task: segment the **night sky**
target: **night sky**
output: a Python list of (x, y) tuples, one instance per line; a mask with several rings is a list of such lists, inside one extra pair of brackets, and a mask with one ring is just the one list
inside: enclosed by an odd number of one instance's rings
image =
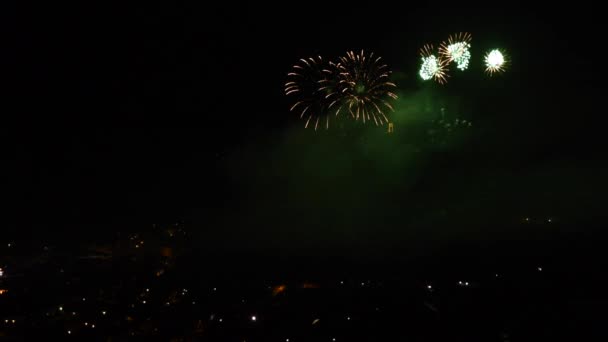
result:
[[(1, 139), (5, 149), (3, 196), (8, 203), (4, 233), (26, 236), (33, 235), (63, 239), (107, 234), (164, 223), (183, 221), (200, 233), (201, 247), (226, 252), (238, 250), (278, 250), (282, 253), (337, 253), (344, 250), (359, 256), (447, 251), (459, 244), (491, 246), (499, 241), (534, 239), (550, 240), (593, 231), (606, 217), (603, 201), (607, 187), (603, 116), (604, 86), (597, 68), (603, 66), (600, 12), (593, 8), (555, 5), (539, 9), (509, 1), (477, 7), (415, 3), (370, 2), (363, 6), (352, 3), (290, 2), (285, 4), (187, 1), (160, 4), (76, 7), (51, 4), (11, 9), (1, 26), (9, 35), (2, 48), (3, 79), (7, 88)], [(290, 103), (282, 91), (288, 69), (298, 58), (321, 54), (333, 59), (350, 49), (372, 51), (384, 57), (398, 86), (394, 135), (386, 135), (386, 128), (350, 123), (315, 132), (289, 111)], [(447, 86), (422, 82), (418, 76), (418, 49), (427, 42), (437, 43), (460, 30), (473, 34), (473, 66), (464, 73), (453, 72)], [(428, 129), (443, 107), (448, 114), (474, 122), (470, 132), (453, 136), (440, 147), (429, 144)], [(506, 73), (490, 78), (482, 72), (481, 55), (493, 46), (507, 50), (511, 62)], [(543, 222), (552, 217), (556, 224), (520, 225), (525, 216)]]

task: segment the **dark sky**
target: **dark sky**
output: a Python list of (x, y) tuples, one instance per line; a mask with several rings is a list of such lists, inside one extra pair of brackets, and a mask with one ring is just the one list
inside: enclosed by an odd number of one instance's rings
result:
[[(54, 4), (11, 9), (2, 25), (10, 38), (3, 46), (4, 79), (7, 85), (3, 145), (7, 147), (5, 197), (9, 203), (7, 232), (42, 232), (63, 236), (72, 232), (105, 231), (147, 226), (155, 222), (187, 221), (204, 235), (209, 244), (223, 248), (250, 246), (293, 248), (372, 245), (379, 249), (418, 245), (423, 241), (478, 238), (487, 240), (518, 236), (512, 227), (522, 216), (559, 217), (565, 222), (597, 222), (603, 214), (601, 202), (606, 184), (602, 117), (604, 85), (594, 67), (602, 60), (599, 11), (590, 6), (556, 5), (538, 8), (513, 2), (498, 2), (494, 7), (405, 3), (377, 2), (355, 5), (351, 2), (286, 2), (282, 4), (184, 1), (161, 4), (71, 7)], [(399, 133), (388, 139), (383, 129), (354, 125), (315, 134), (288, 112), (289, 102), (281, 93), (287, 70), (298, 58), (319, 54), (333, 58), (351, 49), (367, 49), (383, 56), (394, 72), (400, 97), (394, 120)], [(507, 49), (512, 64), (504, 75), (489, 79), (478, 65), (452, 78), (446, 87), (422, 83), (416, 75), (419, 49), (426, 42), (437, 42), (460, 30), (473, 34), (473, 53), (478, 57), (491, 46)], [(430, 148), (426, 131), (442, 106), (451, 114), (474, 121), (474, 131), (450, 141), (447, 148)]]

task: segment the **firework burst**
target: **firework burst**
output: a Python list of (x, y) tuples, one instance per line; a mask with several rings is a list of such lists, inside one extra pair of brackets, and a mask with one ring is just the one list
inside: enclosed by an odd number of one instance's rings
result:
[(493, 49), (486, 54), (484, 58), (485, 65), (486, 67), (486, 71), (491, 75), (494, 73), (504, 72), (507, 61), (506, 55), (502, 51), (498, 49)]
[(318, 56), (299, 60), (288, 74), (288, 79), (285, 85), (285, 94), (294, 98), (295, 102), (292, 106), (290, 110), (299, 113), (300, 118), (306, 120), (305, 127), (307, 128), (310, 124), (314, 124), (315, 131), (320, 125), (324, 125), (326, 129), (329, 128), (329, 122), (333, 112), (336, 117), (339, 113), (338, 100), (342, 95), (338, 92), (338, 69), (336, 64), (324, 60), (321, 56)]
[(360, 117), (365, 122), (373, 120), (378, 125), (382, 125), (389, 121), (385, 112), (387, 110), (394, 111), (393, 106), (387, 101), (398, 98), (393, 90), (397, 86), (388, 80), (391, 73), (386, 65), (381, 62), (381, 57), (377, 57), (372, 53), (367, 55), (363, 50), (359, 53), (347, 52), (346, 56), (340, 57), (337, 66), (339, 71), (338, 78), (340, 93), (342, 97), (340, 101), (340, 109), (345, 108), (357, 121)]
[(447, 81), (446, 67), (449, 62), (440, 55), (436, 56), (433, 52), (433, 46), (427, 43), (420, 51), (422, 62), (419, 74), (422, 79), (425, 80), (435, 79), (438, 83), (443, 84)]
[(459, 34), (449, 36), (448, 41), (441, 44), (439, 50), (440, 55), (449, 62), (455, 62), (459, 70), (467, 70), (471, 56), (471, 52), (470, 52), (472, 36), (468, 33), (457, 33)]

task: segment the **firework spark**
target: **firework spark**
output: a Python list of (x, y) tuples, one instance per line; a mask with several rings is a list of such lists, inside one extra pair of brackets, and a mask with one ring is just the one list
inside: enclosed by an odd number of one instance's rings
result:
[(341, 96), (337, 88), (338, 76), (338, 68), (334, 63), (325, 61), (321, 56), (318, 56), (299, 60), (288, 74), (288, 80), (285, 84), (285, 94), (294, 98), (295, 102), (289, 110), (299, 112), (301, 118), (306, 120), (305, 127), (313, 123), (315, 130), (325, 121), (324, 126), (329, 129), (330, 114), (333, 113), (337, 116), (339, 112), (338, 100)]
[(337, 65), (339, 72), (338, 76), (340, 93), (342, 97), (340, 100), (340, 109), (344, 107), (348, 110), (352, 117), (356, 119), (362, 118), (364, 123), (372, 120), (378, 125), (382, 125), (389, 122), (385, 112), (387, 109), (394, 111), (393, 106), (387, 101), (398, 98), (396, 94), (392, 92), (396, 85), (388, 80), (391, 73), (386, 65), (381, 62), (381, 57), (377, 57), (372, 53), (367, 55), (363, 50), (359, 53), (347, 52), (346, 56), (340, 57)]
[(420, 51), (422, 62), (421, 67), (419, 73), (420, 77), (424, 80), (429, 80), (434, 78), (438, 83), (442, 84), (447, 82), (447, 75), (446, 70), (447, 60), (441, 57), (441, 54), (438, 58), (433, 52), (433, 46), (427, 43)]
[(469, 33), (459, 33), (455, 35), (450, 35), (447, 42), (442, 43), (439, 50), (440, 54), (443, 58), (448, 60), (448, 63), (453, 62), (457, 63), (457, 68), (461, 70), (467, 70), (471, 56), (470, 50), (472, 37)]
[(496, 73), (504, 71), (506, 63), (506, 58), (505, 54), (498, 49), (490, 50), (486, 55), (484, 59), (486, 67), (486, 71), (491, 75), (494, 73)]

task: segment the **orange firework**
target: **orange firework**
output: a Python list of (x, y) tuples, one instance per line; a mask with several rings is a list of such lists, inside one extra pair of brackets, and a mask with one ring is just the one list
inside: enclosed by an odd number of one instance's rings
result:
[(339, 115), (338, 101), (340, 94), (337, 90), (337, 77), (338, 71), (337, 67), (334, 63), (325, 61), (321, 56), (301, 59), (293, 66), (291, 72), (288, 73), (288, 80), (285, 84), (285, 94), (295, 99), (295, 103), (292, 105), (290, 110), (298, 112), (300, 117), (306, 120), (305, 127), (309, 126), (313, 122), (315, 130), (324, 122), (325, 129), (329, 128), (329, 124), (331, 113), (335, 116)]
[(344, 107), (348, 110), (352, 117), (356, 119), (362, 118), (363, 122), (374, 120), (377, 126), (389, 121), (385, 113), (386, 109), (394, 110), (388, 99), (396, 99), (397, 95), (392, 92), (396, 85), (389, 81), (390, 72), (386, 64), (381, 63), (381, 57), (375, 57), (373, 53), (367, 55), (363, 50), (359, 53), (347, 52), (346, 56), (340, 57), (340, 62), (337, 66), (339, 70), (339, 87), (342, 98), (340, 108)]

